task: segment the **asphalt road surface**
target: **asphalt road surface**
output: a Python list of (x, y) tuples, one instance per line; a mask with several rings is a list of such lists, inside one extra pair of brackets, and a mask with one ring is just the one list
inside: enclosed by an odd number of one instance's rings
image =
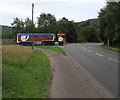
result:
[(115, 97), (118, 97), (118, 64), (120, 64), (120, 61), (118, 59), (118, 54), (120, 58), (120, 54), (119, 54), (116, 52), (104, 49), (99, 46), (102, 44), (98, 43), (90, 43), (88, 44), (69, 44), (62, 47), (69, 55), (70, 56), (86, 70), (93, 78), (97, 81), (108, 91)]
[(83, 68), (76, 62), (71, 58), (69, 56), (65, 56), (53, 51), (39, 48), (33, 48), (39, 50), (43, 52), (48, 56), (50, 63), (50, 67), (52, 72), (52, 76), (51, 78), (49, 88), (48, 86), (49, 93), (48, 97), (51, 98), (110, 98), (114, 97), (102, 88), (100, 84), (90, 77), (89, 76)]

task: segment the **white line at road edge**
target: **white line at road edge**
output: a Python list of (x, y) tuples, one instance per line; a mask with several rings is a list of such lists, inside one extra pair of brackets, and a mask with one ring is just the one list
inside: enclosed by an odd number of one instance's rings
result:
[(120, 62), (120, 61), (110, 58), (107, 59), (118, 62)]

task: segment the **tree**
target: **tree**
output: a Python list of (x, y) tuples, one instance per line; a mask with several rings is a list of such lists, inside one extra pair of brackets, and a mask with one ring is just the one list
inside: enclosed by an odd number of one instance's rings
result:
[(14, 37), (13, 32), (13, 31), (12, 27), (2, 25), (2, 27), (0, 24), (0, 27), (2, 28), (2, 32), (1, 36), (2, 34), (2, 39), (13, 39), (13, 35)]
[(24, 32), (24, 21), (23, 23), (22, 19), (20, 19), (16, 17), (16, 19), (15, 17), (13, 23), (11, 23), (12, 26), (15, 33), (22, 32)]
[(76, 23), (76, 28), (77, 26), (76, 30), (77, 28), (77, 41), (80, 42), (99, 42), (100, 41), (99, 30), (99, 23), (98, 25), (99, 19), (98, 21), (93, 23), (91, 19), (91, 23), (90, 20), (87, 21), (85, 21), (80, 23)]
[(30, 18), (26, 18), (25, 21), (25, 26), (24, 24), (25, 28), (25, 32), (27, 33), (36, 31), (35, 30), (35, 27), (34, 22), (32, 26), (32, 20)]
[(24, 32), (25, 31), (24, 28), (24, 21), (23, 23), (22, 19), (20, 19), (16, 17), (16, 19), (15, 17), (13, 23), (11, 23), (13, 30), (14, 36), (14, 40), (16, 40), (16, 37), (17, 33)]
[(120, 41), (120, 39), (118, 38), (120, 35), (120, 31), (119, 33), (120, 26), (119, 28), (120, 24), (119, 20), (120, 16), (119, 10), (120, 8), (120, 2), (116, 3), (118, 2), (108, 2), (106, 6), (105, 8), (104, 6), (103, 10), (102, 8), (99, 14), (100, 24), (100, 33), (101, 39), (105, 42), (103, 43), (107, 44), (107, 40), (109, 40), (109, 44), (112, 46), (116, 46)]
[(87, 41), (90, 42), (99, 42), (99, 35), (95, 28), (90, 26), (86, 27), (85, 27), (83, 31), (83, 34)]
[(75, 24), (73, 21), (70, 21), (64, 17), (63, 18), (59, 20), (57, 24), (58, 26), (58, 33), (65, 33), (66, 35), (67, 41), (70, 42), (76, 42), (77, 36), (77, 34)]
[(52, 33), (56, 33), (57, 31), (57, 23), (55, 18), (54, 15), (52, 15), (48, 13), (49, 14), (42, 13), (38, 18), (38, 22), (37, 20), (38, 26), (38, 31), (41, 32), (45, 32), (46, 33), (47, 32)]

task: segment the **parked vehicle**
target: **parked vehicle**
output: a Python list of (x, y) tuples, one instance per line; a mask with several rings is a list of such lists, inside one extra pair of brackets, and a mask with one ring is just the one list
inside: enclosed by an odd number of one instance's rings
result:
[(56, 43), (57, 41), (60, 46), (65, 45), (63, 44), (67, 42), (66, 41), (65, 34), (63, 33), (59, 34), (49, 33), (17, 33), (17, 43), (23, 45), (31, 45), (33, 41), (34, 46), (35, 45), (55, 45), (55, 41)]

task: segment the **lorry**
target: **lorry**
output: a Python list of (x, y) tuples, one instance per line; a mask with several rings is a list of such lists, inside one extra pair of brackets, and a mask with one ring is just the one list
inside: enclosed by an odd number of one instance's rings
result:
[(51, 33), (17, 33), (17, 44), (24, 45), (32, 45), (32, 43), (35, 45), (55, 45), (55, 44), (57, 41), (59, 45), (62, 46), (66, 43), (66, 41), (65, 34), (63, 33), (57, 33), (59, 34)]

